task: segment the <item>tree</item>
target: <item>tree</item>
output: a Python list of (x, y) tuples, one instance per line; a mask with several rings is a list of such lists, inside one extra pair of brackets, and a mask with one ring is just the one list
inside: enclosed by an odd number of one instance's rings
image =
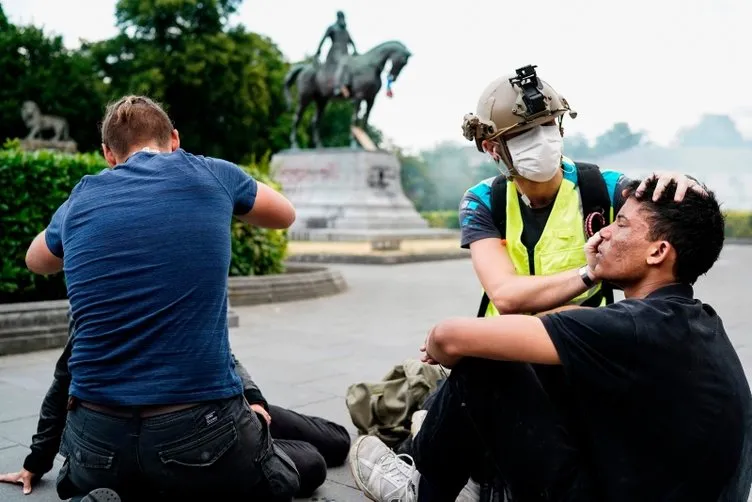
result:
[(435, 182), (432, 178), (429, 166), (420, 156), (411, 155), (407, 155), (400, 149), (396, 149), (395, 153), (401, 166), (401, 183), (404, 193), (413, 203), (418, 211), (432, 210), (435, 206), (434, 202), (437, 198), (437, 190)]
[(589, 158), (593, 153), (588, 140), (583, 134), (579, 133), (571, 136), (564, 136), (563, 141), (563, 154), (574, 160)]
[(117, 25), (121, 32), (132, 34), (135, 38), (154, 41), (161, 46), (168, 46), (170, 42), (186, 36), (197, 36), (221, 32), (226, 24), (230, 15), (236, 12), (242, 0), (118, 0), (116, 7), (116, 15)]
[(239, 162), (287, 147), (289, 124), (282, 84), (288, 66), (276, 45), (267, 37), (248, 32), (241, 26), (227, 27), (227, 16), (237, 9), (240, 0), (120, 0), (115, 11), (120, 32), (114, 39), (84, 45), (82, 49), (95, 60), (101, 77), (107, 82), (110, 100), (125, 94), (146, 94), (163, 104), (180, 132), (182, 144), (186, 149)]
[(626, 122), (617, 122), (610, 129), (596, 138), (595, 144), (592, 150), (592, 155), (600, 157), (612, 154), (629, 149), (640, 144), (645, 134), (641, 132), (632, 132), (629, 126)]
[(93, 61), (85, 55), (65, 49), (61, 37), (48, 37), (41, 29), (31, 26), (16, 26), (9, 22), (0, 8), (0, 109), (0, 141), (10, 138), (25, 137), (29, 132), (20, 115), (22, 103), (27, 100), (35, 101), (43, 114), (60, 115), (68, 121), (70, 136), (77, 142), (79, 151), (99, 149), (99, 136), (96, 124), (101, 117), (104, 100), (104, 86), (94, 71)]
[(695, 125), (681, 129), (677, 134), (677, 140), (680, 146), (697, 147), (719, 147), (723, 148), (736, 147), (742, 147), (746, 146), (745, 140), (737, 128), (735, 122), (728, 115), (711, 114), (707, 114), (702, 116), (699, 122)]
[(6, 15), (5, 14), (1, 3), (0, 5), (0, 31), (4, 31), (9, 28), (9, 22)]

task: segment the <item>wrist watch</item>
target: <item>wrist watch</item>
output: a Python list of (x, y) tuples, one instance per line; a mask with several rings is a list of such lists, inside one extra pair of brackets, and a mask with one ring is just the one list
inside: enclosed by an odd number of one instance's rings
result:
[(590, 277), (588, 273), (589, 267), (588, 265), (583, 265), (579, 270), (579, 274), (583, 282), (588, 288), (592, 288), (595, 284), (595, 283)]

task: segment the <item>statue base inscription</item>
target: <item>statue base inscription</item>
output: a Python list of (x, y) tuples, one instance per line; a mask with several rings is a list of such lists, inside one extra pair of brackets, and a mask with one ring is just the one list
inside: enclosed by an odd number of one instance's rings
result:
[(273, 176), (282, 186), (283, 192), (295, 206), (297, 215), (296, 220), (288, 233), (291, 240), (361, 241), (384, 242), (391, 240), (444, 238), (454, 236), (455, 232), (443, 229), (430, 228), (403, 192), (400, 180), (400, 165), (396, 156), (386, 151), (367, 151), (349, 148), (324, 148), (312, 150), (288, 150), (275, 154), (271, 160)]

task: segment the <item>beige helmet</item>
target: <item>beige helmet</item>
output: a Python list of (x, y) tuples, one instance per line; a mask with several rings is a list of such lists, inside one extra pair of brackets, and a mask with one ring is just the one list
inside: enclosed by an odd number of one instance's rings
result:
[(464, 137), (470, 141), (474, 140), (479, 151), (483, 152), (482, 141), (501, 138), (502, 150), (501, 158), (514, 175), (511, 158), (506, 145), (505, 137), (524, 131), (558, 118), (560, 130), (564, 113), (568, 113), (573, 119), (578, 114), (572, 110), (564, 97), (560, 95), (548, 84), (537, 77), (534, 66), (527, 66), (516, 70), (516, 74), (503, 76), (490, 83), (483, 91), (478, 102), (476, 114), (468, 114), (464, 116), (462, 127)]

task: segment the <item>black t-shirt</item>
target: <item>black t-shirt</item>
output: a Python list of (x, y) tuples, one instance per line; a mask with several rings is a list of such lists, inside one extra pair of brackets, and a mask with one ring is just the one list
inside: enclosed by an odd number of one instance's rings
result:
[(543, 316), (542, 320), (556, 348), (575, 396), (576, 414), (583, 422), (581, 429), (587, 431), (582, 449), (601, 501), (667, 501), (688, 502), (747, 501), (739, 495), (748, 493), (751, 467), (749, 463), (750, 436), (752, 432), (752, 397), (741, 363), (726, 334), (721, 320), (712, 308), (692, 298), (692, 288), (684, 285), (672, 285), (659, 289), (644, 299), (629, 299), (599, 309), (581, 309)]

